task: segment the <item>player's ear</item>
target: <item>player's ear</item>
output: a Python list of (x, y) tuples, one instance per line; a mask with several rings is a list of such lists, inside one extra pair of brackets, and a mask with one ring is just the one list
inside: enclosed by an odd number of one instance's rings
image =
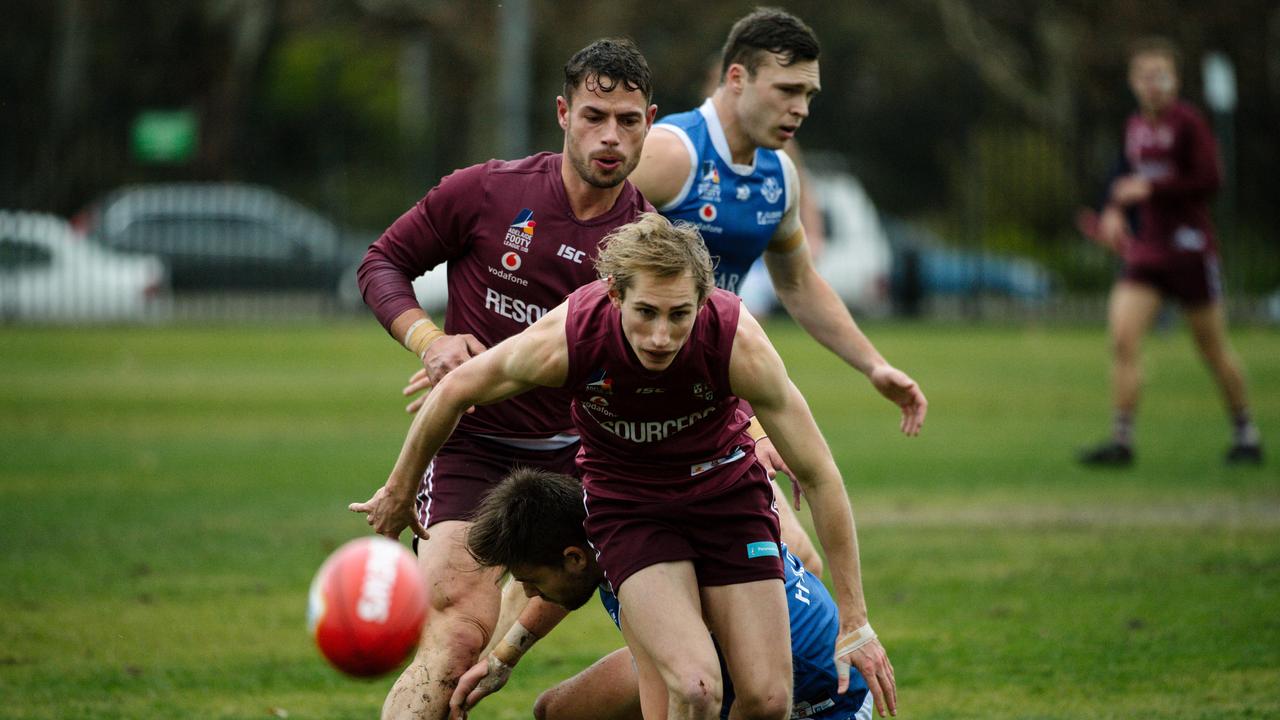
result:
[(615, 279), (613, 275), (606, 276), (606, 281), (609, 289), (608, 294), (613, 306), (620, 309), (622, 304), (622, 297), (616, 285)]
[(740, 63), (731, 63), (725, 73), (723, 85), (735, 92), (741, 92), (748, 78), (748, 72), (745, 66)]
[(658, 106), (655, 104), (651, 104), (646, 111), (646, 127), (651, 128), (656, 118), (656, 114), (658, 110)]
[(588, 557), (585, 549), (575, 546), (571, 546), (564, 549), (563, 554), (564, 569), (574, 572), (581, 572), (585, 570), (588, 564)]
[(557, 119), (559, 124), (562, 129), (567, 131), (568, 121), (568, 116), (570, 109), (568, 100), (562, 96), (557, 96), (556, 100), (557, 112)]

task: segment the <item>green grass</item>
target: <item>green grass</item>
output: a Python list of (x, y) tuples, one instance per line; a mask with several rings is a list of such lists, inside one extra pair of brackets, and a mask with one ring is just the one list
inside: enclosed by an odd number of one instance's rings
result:
[[(855, 375), (786, 323), (769, 327), (812, 406), (846, 476), (858, 520), (869, 609), (897, 669), (903, 718), (1254, 718), (1280, 715), (1280, 476), (1274, 458), (1263, 468), (1224, 468), (1227, 427), (1217, 396), (1182, 331), (1153, 336), (1147, 348), (1148, 391), (1138, 426), (1138, 466), (1126, 472), (1086, 471), (1070, 462), (1074, 449), (1104, 436), (1108, 422), (1105, 342), (1101, 330), (996, 329), (918, 325), (869, 328), (882, 351), (921, 381), (932, 403), (925, 433), (914, 440), (897, 435), (895, 411)], [(305, 595), (312, 574), (330, 550), (367, 529), (344, 505), (367, 496), (386, 476), (408, 425), (398, 390), (410, 368), (406, 355), (371, 322), (324, 327), (60, 330), (0, 328), (0, 716), (15, 718), (201, 717), (363, 718), (376, 716), (389, 681), (359, 682), (340, 676), (321, 661), (304, 629)], [(527, 657), (508, 688), (472, 713), (475, 718), (526, 718), (538, 692), (621, 643), (602, 613), (587, 608)], [(1255, 415), (1268, 439), (1280, 438), (1280, 333), (1253, 328), (1233, 336), (1250, 376)]]

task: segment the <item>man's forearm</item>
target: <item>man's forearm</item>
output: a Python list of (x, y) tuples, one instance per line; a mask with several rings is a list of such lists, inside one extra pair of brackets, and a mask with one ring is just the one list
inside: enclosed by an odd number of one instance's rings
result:
[(815, 487), (805, 489), (813, 515), (815, 531), (826, 555), (826, 567), (831, 573), (834, 593), (843, 623), (859, 626), (867, 621), (867, 612), (862, 589), (858, 548), (853, 518), (848, 499), (837, 473), (836, 478), (814, 483)]
[(811, 336), (857, 370), (868, 375), (875, 366), (886, 362), (871, 342), (862, 332), (841, 299), (831, 286), (814, 271), (791, 287), (779, 287), (777, 291), (780, 300), (790, 315)]
[(452, 402), (449, 393), (440, 391), (443, 385), (429, 396), (423, 408), (416, 414), (393, 470), (390, 483), (400, 492), (416, 487), (428, 463), (435, 455), (452, 433), (463, 412), (458, 403)]

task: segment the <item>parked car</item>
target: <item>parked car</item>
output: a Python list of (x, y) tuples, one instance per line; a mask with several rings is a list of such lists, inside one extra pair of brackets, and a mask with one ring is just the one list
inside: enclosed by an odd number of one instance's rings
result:
[[(857, 179), (846, 171), (810, 171), (810, 188), (815, 194), (825, 225), (825, 243), (815, 262), (818, 273), (826, 280), (847, 305), (863, 313), (878, 314), (887, 310), (892, 253), (874, 205)], [(740, 291), (744, 302), (753, 313), (764, 314), (777, 309), (778, 302), (762, 260), (757, 261)]]
[(950, 247), (942, 238), (925, 228), (900, 219), (886, 217), (882, 220), (894, 257), (891, 279), (891, 292), (898, 310), (910, 314), (923, 298), (930, 296), (996, 296), (1027, 302), (1039, 302), (1047, 299), (1053, 290), (1052, 275), (1040, 264), (1030, 259), (978, 250)]
[(174, 290), (319, 290), (329, 294), (337, 291), (340, 279), (359, 260), (372, 237), (349, 234), (324, 217), (267, 187), (232, 183), (179, 183), (128, 186), (112, 193), (76, 218), (78, 229), (105, 246), (123, 251), (156, 254), (167, 264)]
[(127, 255), (109, 250), (78, 236), (67, 221), (52, 215), (33, 213), (0, 211), (0, 317), (7, 321), (81, 322), (94, 321), (136, 321), (160, 318), (168, 308), (168, 284), (164, 264), (155, 255)]

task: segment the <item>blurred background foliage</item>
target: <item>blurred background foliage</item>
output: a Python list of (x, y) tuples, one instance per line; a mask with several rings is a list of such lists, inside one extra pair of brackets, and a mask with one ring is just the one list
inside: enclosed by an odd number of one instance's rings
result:
[[(732, 21), (753, 5), (729, 0), (480, 2), (457, 0), (9, 0), (0, 39), (0, 207), (47, 210), (69, 217), (108, 190), (129, 182), (200, 179), (253, 181), (274, 186), (350, 225), (376, 229), (386, 226), (446, 172), (487, 158), (561, 147), (553, 100), (560, 91), (562, 64), (573, 51), (600, 35), (633, 36), (652, 64), (660, 115), (693, 107), (702, 98), (709, 66)], [(1266, 292), (1280, 284), (1280, 185), (1274, 178), (1280, 146), (1280, 5), (1263, 0), (1206, 3), (1183, 0), (904, 0), (892, 3), (857, 0), (779, 2), (817, 28), (823, 44), (823, 90), (800, 136), (805, 148), (838, 154), (883, 212), (917, 221), (956, 244), (1033, 257), (1050, 265), (1070, 289), (1097, 290), (1109, 283), (1105, 256), (1082, 247), (1070, 221), (1076, 205), (1094, 202), (1120, 150), (1122, 123), (1134, 106), (1125, 84), (1124, 49), (1136, 36), (1166, 34), (1182, 47), (1183, 95), (1202, 106), (1200, 59), (1211, 50), (1225, 53), (1234, 64), (1240, 101), (1233, 116), (1215, 116), (1231, 183), (1220, 224), (1229, 281), (1249, 292)], [(143, 164), (130, 151), (130, 130), (140, 111), (186, 108), (198, 118), (198, 152), (178, 164)], [(517, 5), (528, 9), (519, 31), (529, 43), (527, 108), (501, 95), (502, 20)], [(512, 118), (528, 122), (529, 146), (514, 148), (505, 129)]]

